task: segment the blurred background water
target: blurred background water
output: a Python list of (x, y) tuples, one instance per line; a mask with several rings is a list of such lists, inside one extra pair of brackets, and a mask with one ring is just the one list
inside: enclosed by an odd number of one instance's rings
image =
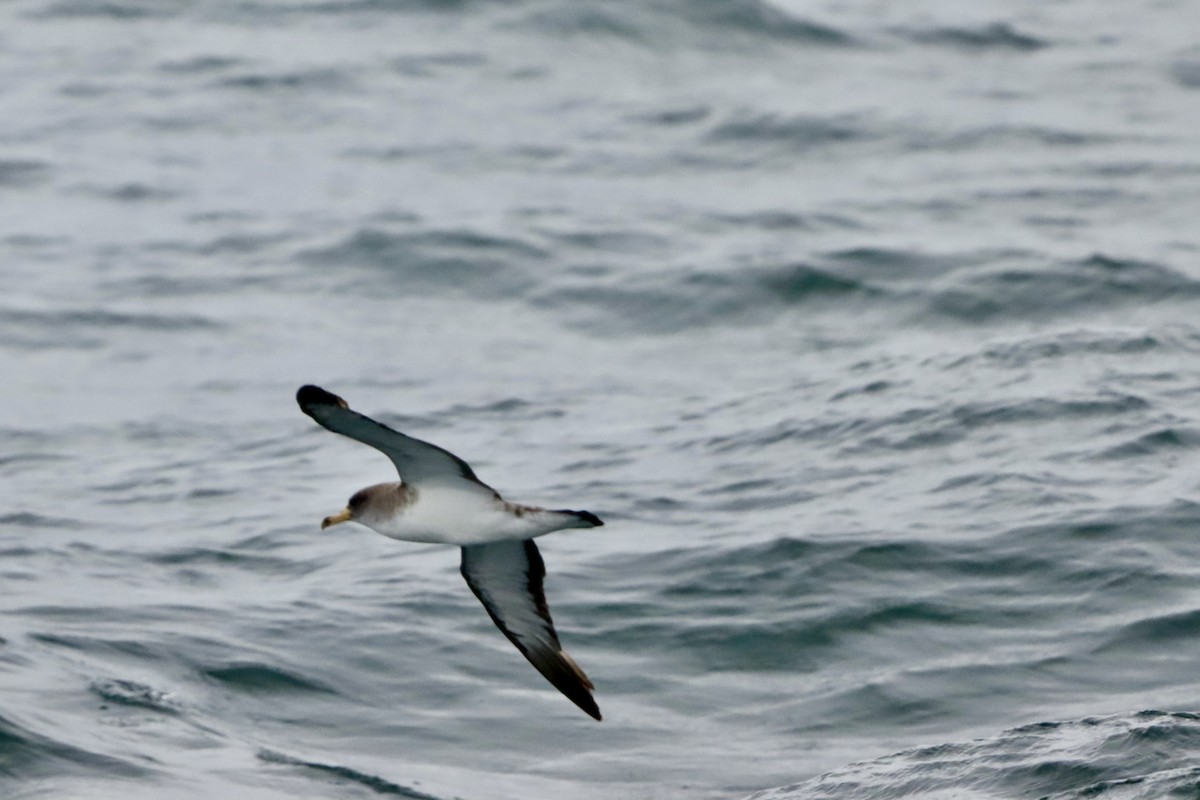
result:
[[(563, 0), (212, 0), (16, 0), (0, 5), (0, 680), (0, 789), (10, 798), (742, 798), (1200, 797), (1200, 412), (1200, 225), (1200, 5), (1182, 0), (1036, 2), (663, 0), (580, 3)], [(302, 382), (323, 384), (363, 411), (464, 456), (487, 482), (515, 500), (594, 510), (610, 524), (543, 538), (548, 597), (564, 644), (594, 679), (605, 722), (595, 725), (544, 682), (494, 628), (458, 576), (456, 550), (392, 542), (362, 529), (317, 530), (357, 487), (391, 478), (384, 457), (320, 430), (294, 406)]]

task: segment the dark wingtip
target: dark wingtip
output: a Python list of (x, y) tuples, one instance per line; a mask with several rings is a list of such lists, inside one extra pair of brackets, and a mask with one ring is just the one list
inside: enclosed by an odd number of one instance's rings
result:
[(321, 405), (335, 405), (346, 409), (347, 405), (343, 399), (317, 386), (311, 384), (302, 386), (297, 392), (296, 399), (301, 409), (306, 411), (311, 407)]
[(603, 526), (604, 522), (596, 515), (586, 510), (582, 510), (558, 509), (558, 513), (570, 514), (595, 527)]
[(578, 511), (577, 514), (580, 518), (596, 527), (603, 526), (604, 522), (596, 515), (588, 511)]

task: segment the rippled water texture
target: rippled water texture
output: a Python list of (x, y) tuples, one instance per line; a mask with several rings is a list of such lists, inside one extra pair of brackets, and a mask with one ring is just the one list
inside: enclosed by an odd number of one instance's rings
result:
[[(1200, 5), (1190, 2), (758, 2), (754, 0), (209, 2), (18, 0), (0, 5), (0, 593), (0, 794), (7, 798), (596, 798), (1195, 797), (1200, 650), (1200, 264)], [(543, 538), (549, 602), (564, 645), (594, 679), (605, 722), (596, 725), (543, 681), (494, 627), (460, 578), (455, 550), (393, 542), (354, 526), (317, 529), (357, 488), (392, 476), (384, 457), (313, 426), (292, 400), (301, 383), (319, 383), (391, 425), (454, 450), (511, 500), (595, 511), (608, 525)]]

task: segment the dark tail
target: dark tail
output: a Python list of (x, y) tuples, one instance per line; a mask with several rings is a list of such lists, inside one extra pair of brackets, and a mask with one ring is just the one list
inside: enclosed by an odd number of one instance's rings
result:
[(576, 517), (594, 527), (604, 526), (604, 522), (596, 515), (588, 511), (584, 511), (561, 509), (557, 509), (556, 513), (568, 514)]

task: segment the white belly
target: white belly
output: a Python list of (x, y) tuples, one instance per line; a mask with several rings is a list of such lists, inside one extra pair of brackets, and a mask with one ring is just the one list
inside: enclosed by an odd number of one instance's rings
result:
[(453, 544), (460, 546), (507, 540), (522, 540), (566, 527), (567, 520), (556, 519), (561, 515), (548, 512), (518, 516), (505, 509), (504, 503), (488, 493), (451, 486), (430, 485), (418, 490), (414, 501), (386, 519), (363, 519), (363, 523), (380, 534), (404, 541)]

